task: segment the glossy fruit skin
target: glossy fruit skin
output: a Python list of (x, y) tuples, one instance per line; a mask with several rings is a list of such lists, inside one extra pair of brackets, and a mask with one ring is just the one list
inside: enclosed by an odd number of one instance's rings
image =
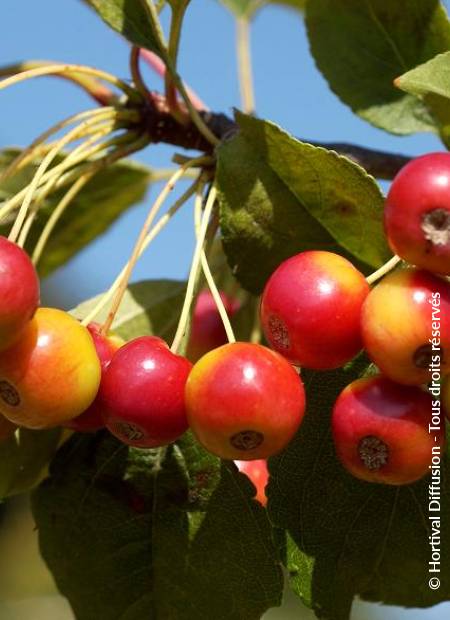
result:
[(94, 344), (88, 330), (69, 314), (61, 310), (50, 308), (39, 308), (32, 321), (28, 324), (19, 340), (10, 348), (0, 354), (0, 412), (12, 422), (28, 428), (39, 429), (63, 425), (71, 419), (81, 414), (93, 401), (97, 393), (100, 381), (100, 366)]
[(440, 364), (440, 370), (443, 375), (450, 373), (450, 284), (443, 279), (426, 271), (409, 268), (399, 270), (386, 276), (371, 292), (363, 306), (361, 323), (363, 339), (367, 353), (382, 372), (394, 381), (407, 385), (418, 385), (427, 383), (431, 380), (430, 363), (436, 362), (439, 351), (433, 349), (433, 324), (433, 316), (440, 319), (440, 345), (442, 349)]
[(450, 153), (432, 153), (416, 158), (405, 166), (394, 179), (387, 196), (384, 215), (385, 229), (392, 250), (406, 261), (424, 269), (437, 273), (450, 274)]
[(40, 290), (39, 280), (35, 269), (29, 257), (21, 248), (4, 237), (0, 237), (0, 297), (1, 301), (0, 308), (0, 351), (9, 347), (18, 339), (26, 326), (33, 316), (39, 304)]
[(149, 448), (165, 445), (174, 441), (188, 429), (184, 399), (184, 389), (192, 365), (186, 358), (173, 354), (162, 339), (151, 336), (144, 336), (130, 341), (116, 352), (105, 371), (100, 390), (104, 422), (109, 431), (125, 443), (136, 447)]
[(265, 490), (269, 480), (269, 473), (267, 465), (267, 461), (263, 459), (253, 460), (242, 461), (238, 460), (234, 461), (240, 472), (246, 475), (256, 488), (256, 492), (255, 499), (265, 508), (267, 504), (267, 498)]
[(17, 428), (17, 426), (11, 422), (6, 418), (0, 414), (0, 444), (6, 441), (13, 435)]
[(362, 348), (360, 329), (360, 314), (362, 305), (370, 289), (363, 275), (346, 259), (336, 254), (322, 251), (309, 251), (298, 254), (283, 262), (272, 275), (266, 285), (262, 296), (260, 316), (265, 336), (271, 347), (296, 365), (318, 370), (337, 368), (353, 358)]
[[(126, 341), (115, 335), (102, 336), (101, 331), (101, 326), (97, 323), (90, 323), (87, 328), (92, 337), (100, 364), (102, 377), (114, 354)], [(99, 395), (97, 395), (93, 403), (79, 416), (69, 421), (66, 426), (71, 429), (77, 432), (95, 432), (104, 427), (104, 422), (102, 414), (102, 403)]]
[[(207, 352), (224, 344), (228, 341), (224, 327), (213, 297), (209, 290), (204, 290), (199, 293), (197, 298), (193, 314), (191, 330), (186, 356), (193, 362), (197, 361)], [(239, 307), (239, 302), (226, 295), (222, 290), (220, 295), (227, 313), (230, 318), (235, 314)]]
[(305, 395), (301, 379), (295, 370), (283, 357), (267, 348), (257, 344), (240, 342), (225, 345), (208, 353), (197, 362), (192, 370), (186, 386), (186, 403), (189, 425), (200, 443), (209, 451), (224, 459), (237, 460), (265, 459), (281, 451), (290, 441), (302, 422), (305, 408)]
[(355, 380), (342, 391), (335, 404), (332, 416), (332, 431), (337, 454), (344, 467), (353, 475), (361, 480), (396, 485), (409, 484), (421, 478), (429, 472), (429, 467), (432, 461), (432, 449), (443, 445), (445, 437), (444, 424), (442, 419), (439, 432), (429, 432), (429, 425), (432, 419), (432, 398), (430, 394), (415, 386), (405, 386), (397, 384), (382, 376)]

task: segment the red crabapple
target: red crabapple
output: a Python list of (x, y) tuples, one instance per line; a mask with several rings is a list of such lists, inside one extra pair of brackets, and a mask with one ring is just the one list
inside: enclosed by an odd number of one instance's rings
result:
[(354, 381), (342, 391), (335, 404), (332, 416), (332, 430), (337, 455), (344, 466), (353, 476), (366, 481), (397, 485), (412, 483), (427, 474), (432, 461), (433, 449), (442, 446), (445, 437), (443, 420), (440, 426), (440, 431), (429, 433), (429, 425), (432, 420), (432, 396), (417, 386), (406, 386), (397, 384), (380, 375)]
[(143, 336), (130, 341), (117, 351), (105, 371), (100, 390), (104, 421), (107, 428), (124, 443), (137, 447), (146, 448), (161, 446), (173, 442), (187, 430), (187, 425), (184, 397), (185, 384), (192, 365), (186, 358), (172, 353), (167, 345), (162, 339), (152, 336)]
[[(207, 352), (224, 344), (227, 342), (227, 336), (213, 297), (209, 290), (203, 290), (198, 295), (193, 313), (191, 331), (187, 351), (187, 357), (194, 363)], [(222, 291), (220, 293), (226, 312), (230, 318), (235, 314), (239, 307), (239, 303), (228, 296)]]
[(0, 351), (12, 345), (18, 338), (33, 316), (39, 304), (40, 289), (38, 276), (29, 257), (21, 248), (4, 237), (0, 237)]
[(336, 254), (323, 251), (308, 251), (296, 255), (286, 260), (277, 268), (268, 281), (263, 292), (261, 307), (261, 320), (264, 333), (271, 347), (287, 358), (293, 364), (314, 369), (332, 369), (343, 365), (357, 354), (362, 348), (360, 329), (360, 319), (361, 307), (370, 289), (363, 275), (346, 259)]
[(255, 498), (264, 508), (267, 504), (267, 498), (265, 490), (269, 479), (269, 474), (267, 465), (267, 461), (263, 459), (253, 460), (242, 461), (238, 460), (234, 461), (240, 472), (246, 475), (255, 486), (256, 492)]
[(294, 436), (303, 418), (305, 407), (305, 397), (302, 381), (292, 366), (279, 354), (261, 345), (239, 342), (225, 345), (208, 353), (197, 362), (191, 372), (186, 387), (186, 405), (189, 424), (200, 443), (209, 451), (224, 459), (237, 460), (265, 459), (281, 451)]
[[(101, 326), (97, 323), (91, 323), (86, 327), (91, 334), (101, 367), (102, 377), (115, 352), (126, 342), (122, 338), (112, 334), (107, 336), (101, 335)], [(93, 403), (79, 416), (69, 421), (65, 426), (77, 432), (95, 432), (104, 427), (104, 423), (102, 415), (102, 406), (100, 396), (98, 394)]]
[(431, 379), (430, 365), (437, 364), (443, 375), (450, 373), (450, 284), (443, 279), (426, 271), (410, 268), (399, 270), (386, 276), (371, 292), (363, 306), (361, 323), (364, 344), (368, 354), (383, 373), (396, 382), (409, 385), (418, 385), (428, 383)]
[(408, 262), (435, 273), (450, 274), (450, 153), (443, 152), (429, 154), (416, 158), (405, 166), (396, 176), (387, 195), (384, 218), (387, 237), (393, 251)]
[(47, 428), (65, 424), (71, 419), (79, 415), (93, 402), (98, 390), (100, 379), (100, 366), (92, 338), (87, 330), (72, 316), (61, 310), (50, 308), (39, 308), (19, 339), (12, 347), (0, 353), (0, 412), (12, 422), (20, 426), (35, 429)]

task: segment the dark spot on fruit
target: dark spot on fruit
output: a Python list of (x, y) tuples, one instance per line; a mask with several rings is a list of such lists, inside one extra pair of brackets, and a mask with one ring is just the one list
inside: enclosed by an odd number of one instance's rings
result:
[(442, 353), (441, 349), (433, 351), (432, 344), (426, 344), (417, 348), (413, 355), (413, 360), (414, 364), (417, 368), (424, 369), (428, 369), (432, 362), (433, 356), (438, 355)]
[(424, 214), (421, 227), (424, 234), (425, 239), (433, 245), (446, 245), (450, 244), (450, 211), (442, 208), (438, 208)]
[(131, 423), (125, 422), (116, 422), (112, 427), (117, 434), (124, 437), (130, 441), (140, 441), (144, 439), (145, 435), (141, 429), (135, 425)]
[(270, 335), (272, 342), (276, 348), (286, 350), (290, 348), (290, 341), (289, 334), (287, 328), (285, 324), (279, 317), (275, 315), (271, 315), (269, 318), (269, 325)]
[(0, 380), (0, 398), (8, 405), (12, 407), (16, 407), (20, 405), (21, 400), (18, 392), (12, 384), (5, 380)]
[(361, 460), (367, 469), (372, 470), (377, 470), (388, 463), (389, 449), (386, 443), (377, 437), (369, 435), (361, 439), (358, 445), (358, 453)]
[(246, 430), (235, 434), (230, 438), (230, 442), (232, 446), (239, 450), (244, 451), (248, 451), (253, 449), (257, 447), (262, 443), (264, 439), (264, 435), (259, 432), (251, 430)]

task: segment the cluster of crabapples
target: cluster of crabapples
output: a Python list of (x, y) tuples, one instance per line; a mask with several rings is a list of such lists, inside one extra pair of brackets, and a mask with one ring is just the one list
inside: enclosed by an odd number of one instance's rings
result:
[[(20, 426), (35, 429), (63, 426), (81, 432), (94, 431), (104, 427), (126, 444), (145, 449), (170, 444), (190, 428), (200, 443), (213, 454), (233, 461), (255, 481), (262, 503), (267, 475), (265, 460), (285, 448), (301, 426), (306, 405), (300, 368), (322, 371), (342, 367), (364, 349), (381, 373), (356, 380), (344, 389), (334, 405), (331, 422), (337, 456), (349, 472), (362, 480), (404, 485), (420, 478), (429, 471), (433, 447), (444, 442), (444, 424), (434, 424), (434, 435), (428, 430), (437, 404), (426, 387), (433, 366), (444, 376), (450, 373), (450, 285), (445, 276), (450, 275), (450, 154), (441, 153), (416, 158), (397, 175), (386, 198), (385, 231), (393, 251), (408, 264), (388, 274), (372, 290), (364, 276), (346, 258), (327, 251), (305, 251), (284, 261), (268, 279), (261, 299), (260, 322), (269, 347), (245, 342), (228, 343), (212, 296), (204, 290), (197, 299), (186, 357), (175, 354), (158, 336), (143, 336), (125, 343), (93, 323), (86, 327), (64, 311), (39, 307), (39, 281), (30, 259), (20, 247), (1, 237), (0, 246), (0, 440)], [(237, 304), (222, 293), (222, 300), (229, 316), (237, 310)], [(450, 411), (450, 383), (444, 384), (442, 406)]]

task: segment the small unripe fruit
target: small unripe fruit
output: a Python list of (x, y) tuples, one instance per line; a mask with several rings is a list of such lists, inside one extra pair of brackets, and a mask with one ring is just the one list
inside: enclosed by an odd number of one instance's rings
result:
[(394, 381), (408, 385), (419, 385), (431, 382), (433, 366), (440, 369), (440, 373), (444, 375), (450, 373), (450, 284), (443, 279), (428, 272), (410, 268), (397, 271), (388, 275), (372, 290), (363, 306), (361, 323), (364, 344), (368, 354), (381, 371)]
[(13, 435), (17, 428), (17, 426), (11, 422), (6, 418), (0, 414), (0, 443), (1, 443), (9, 439)]
[(28, 428), (39, 429), (63, 425), (69, 420), (81, 414), (93, 401), (97, 393), (100, 381), (100, 366), (92, 338), (87, 330), (73, 317), (61, 310), (49, 308), (40, 308), (25, 329), (19, 340), (10, 348), (0, 354), (0, 411), (12, 422)]
[(450, 274), (450, 154), (442, 152), (429, 154), (416, 158), (405, 166), (394, 179), (387, 197), (384, 217), (386, 234), (392, 250), (407, 262), (436, 273)]
[(303, 384), (298, 374), (282, 356), (261, 345), (240, 342), (226, 345), (208, 353), (198, 361), (192, 370), (186, 386), (186, 404), (189, 424), (200, 443), (209, 451), (224, 459), (237, 460), (265, 459), (281, 451), (293, 437), (303, 418), (305, 407), (305, 398)]
[(265, 490), (269, 479), (269, 474), (267, 465), (267, 461), (263, 459), (249, 461), (251, 460), (244, 461), (236, 460), (235, 463), (241, 473), (245, 474), (250, 480), (256, 488), (256, 493), (255, 498), (264, 508), (267, 504), (267, 498)]
[(261, 305), (261, 321), (264, 332), (270, 346), (296, 365), (314, 369), (331, 369), (341, 366), (354, 357), (362, 348), (360, 329), (360, 316), (362, 304), (369, 292), (369, 287), (363, 275), (346, 259), (336, 254), (322, 251), (309, 251), (298, 254), (283, 262), (271, 276), (264, 289)]
[(345, 388), (336, 401), (332, 416), (332, 430), (337, 455), (346, 469), (353, 475), (361, 480), (396, 485), (409, 484), (421, 478), (428, 473), (434, 450), (443, 445), (445, 436), (443, 419), (438, 415), (440, 431), (429, 432), (429, 426), (432, 422), (432, 396), (415, 386), (405, 386), (397, 384), (382, 376), (375, 377), (356, 380)]
[[(87, 328), (92, 337), (101, 368), (102, 377), (114, 354), (126, 341), (115, 335), (111, 335), (105, 336), (101, 334), (101, 326), (97, 323), (90, 323)], [(102, 415), (102, 405), (99, 393), (92, 404), (79, 416), (69, 421), (66, 426), (71, 429), (77, 432), (95, 432), (104, 427), (104, 423)]]
[[(227, 336), (219, 313), (213, 297), (209, 290), (203, 290), (198, 295), (193, 313), (191, 331), (187, 351), (187, 356), (190, 361), (195, 362), (207, 352), (224, 344), (227, 342)], [(232, 299), (223, 292), (219, 292), (226, 311), (230, 319), (235, 314), (238, 309), (239, 305), (237, 301)]]
[(125, 443), (136, 447), (147, 448), (165, 445), (178, 439), (187, 429), (187, 425), (184, 397), (185, 384), (192, 365), (186, 358), (172, 353), (167, 345), (162, 339), (151, 336), (144, 336), (130, 341), (116, 352), (105, 371), (100, 390), (104, 421), (109, 431)]
[(39, 297), (40, 293), (39, 280), (34, 267), (29, 257), (20, 247), (1, 236), (0, 238), (0, 351), (10, 346), (17, 340), (28, 323), (32, 318), (39, 304)]

